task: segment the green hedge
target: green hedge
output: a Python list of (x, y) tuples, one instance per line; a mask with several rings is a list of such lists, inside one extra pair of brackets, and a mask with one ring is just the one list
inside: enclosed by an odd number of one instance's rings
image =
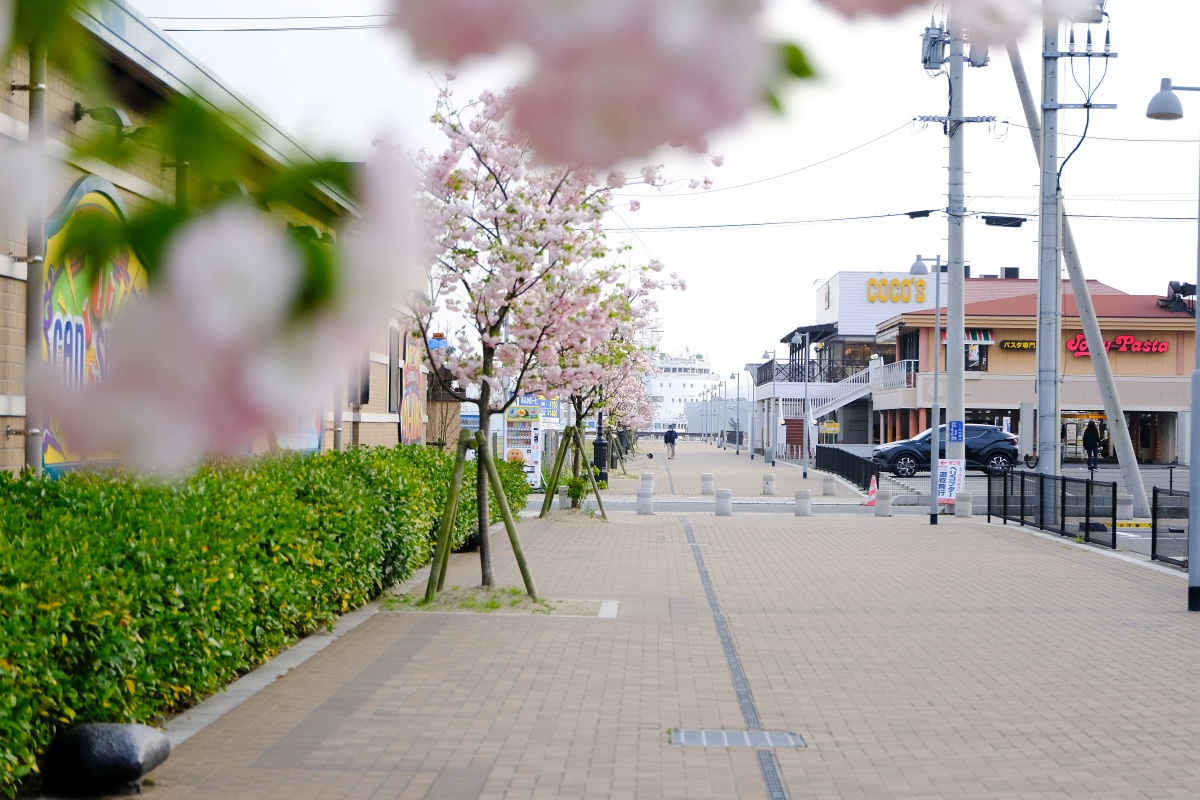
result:
[[(189, 706), (264, 661), (297, 638), (376, 596), (383, 587), (405, 579), (430, 559), (432, 540), (448, 492), (453, 456), (420, 446), (360, 449), (311, 457), (279, 456), (243, 463), (206, 466), (176, 485), (119, 476), (79, 473), (52, 480), (0, 472), (0, 795), (12, 796), (36, 769), (36, 760), (60, 727), (82, 721), (154, 722)], [(529, 490), (518, 464), (498, 465), (514, 511), (523, 507)], [(470, 468), (454, 540), (458, 550), (472, 534), (474, 487)]]

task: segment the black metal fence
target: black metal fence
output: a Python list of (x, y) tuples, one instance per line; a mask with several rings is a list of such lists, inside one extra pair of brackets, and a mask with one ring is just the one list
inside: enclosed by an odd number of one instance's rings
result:
[(998, 517), (1006, 523), (1010, 521), (1032, 526), (1064, 536), (1081, 537), (1083, 541), (1115, 549), (1117, 541), (1116, 529), (1117, 515), (1117, 483), (1052, 476), (1021, 471), (1008, 471), (1000, 473), (989, 473), (987, 487), (988, 518)]
[(1189, 502), (1190, 496), (1188, 491), (1164, 489), (1155, 486), (1152, 493), (1151, 559), (1162, 561), (1186, 568), (1188, 564), (1188, 532)]
[(815, 468), (824, 471), (836, 474), (848, 480), (864, 490), (869, 489), (872, 477), (878, 477), (878, 467), (869, 459), (861, 457), (837, 447), (818, 445), (816, 448)]

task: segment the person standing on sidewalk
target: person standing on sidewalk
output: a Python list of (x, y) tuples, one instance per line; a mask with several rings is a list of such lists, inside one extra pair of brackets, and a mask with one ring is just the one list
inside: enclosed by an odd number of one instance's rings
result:
[(1089, 420), (1083, 434), (1083, 445), (1087, 455), (1087, 466), (1089, 470), (1096, 470), (1098, 463), (1098, 458), (1100, 443), (1100, 437), (1098, 429), (1094, 420)]
[(675, 455), (676, 443), (678, 439), (674, 424), (671, 424), (664, 435), (664, 442), (666, 447), (668, 459), (673, 459)]

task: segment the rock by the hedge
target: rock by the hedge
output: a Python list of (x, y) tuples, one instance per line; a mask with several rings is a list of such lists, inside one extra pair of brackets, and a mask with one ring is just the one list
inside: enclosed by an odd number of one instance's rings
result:
[(142, 724), (90, 723), (70, 728), (60, 733), (52, 742), (43, 761), (41, 771), (44, 790), (46, 794), (67, 797), (88, 797), (106, 794), (137, 792), (141, 778), (168, 758), (170, 750), (169, 740), (163, 732)]

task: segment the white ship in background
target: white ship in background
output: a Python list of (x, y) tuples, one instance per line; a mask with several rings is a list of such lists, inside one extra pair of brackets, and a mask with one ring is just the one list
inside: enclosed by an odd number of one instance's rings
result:
[(650, 429), (642, 433), (662, 433), (672, 425), (682, 434), (688, 431), (686, 411), (690, 405), (707, 398), (714, 392), (720, 381), (719, 376), (713, 372), (707, 359), (701, 353), (692, 354), (686, 348), (683, 354), (656, 353), (655, 370), (642, 378), (652, 402), (656, 403), (656, 415)]

